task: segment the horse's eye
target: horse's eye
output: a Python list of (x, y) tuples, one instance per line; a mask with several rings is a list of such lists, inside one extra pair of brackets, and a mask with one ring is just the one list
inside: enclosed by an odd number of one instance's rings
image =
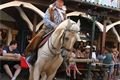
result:
[(65, 37), (65, 40), (68, 41), (70, 39), (67, 37)]

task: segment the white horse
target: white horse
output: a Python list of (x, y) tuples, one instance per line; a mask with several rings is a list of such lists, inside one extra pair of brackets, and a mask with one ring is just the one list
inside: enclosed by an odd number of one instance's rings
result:
[[(69, 51), (72, 50), (73, 46), (75, 42), (75, 41), (79, 39), (79, 35), (78, 33), (80, 30), (80, 21), (77, 22), (77, 23), (69, 19), (68, 19), (64, 21), (56, 28), (56, 29), (48, 40), (42, 47), (38, 49), (37, 60), (34, 65), (30, 67), (30, 75), (29, 80), (53, 80), (54, 77), (58, 69), (62, 63), (63, 61), (63, 59), (61, 55), (61, 48), (63, 47), (67, 50)], [(41, 79), (40, 77), (41, 74)]]

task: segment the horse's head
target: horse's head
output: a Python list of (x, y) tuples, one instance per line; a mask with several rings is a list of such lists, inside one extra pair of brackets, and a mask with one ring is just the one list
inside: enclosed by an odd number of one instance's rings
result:
[(79, 35), (80, 27), (80, 23), (79, 19), (77, 23), (69, 19), (68, 19), (66, 20), (59, 25), (53, 34), (54, 34), (53, 37), (54, 37), (53, 46), (58, 49), (61, 49), (59, 48), (63, 47), (68, 50), (70, 51), (70, 49), (71, 51), (75, 42), (76, 41), (80, 39)]
[(75, 41), (80, 40), (79, 34), (80, 28), (80, 23), (79, 19), (77, 23), (71, 20), (68, 20), (68, 24), (65, 31), (64, 30), (63, 41), (63, 46), (61, 46), (68, 50), (72, 50), (73, 46), (75, 42)]

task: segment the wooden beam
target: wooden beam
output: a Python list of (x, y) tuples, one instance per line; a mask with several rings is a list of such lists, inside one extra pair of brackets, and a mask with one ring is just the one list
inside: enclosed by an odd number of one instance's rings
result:
[(105, 46), (106, 34), (106, 25), (107, 23), (105, 19), (104, 22), (104, 27), (102, 37), (102, 49), (101, 53), (104, 53)]

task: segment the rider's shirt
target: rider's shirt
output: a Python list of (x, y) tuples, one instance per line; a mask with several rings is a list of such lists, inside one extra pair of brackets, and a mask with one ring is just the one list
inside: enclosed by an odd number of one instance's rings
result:
[[(66, 19), (66, 15), (65, 17), (66, 13), (66, 8), (64, 5), (61, 9), (57, 7), (56, 7), (55, 3), (54, 3), (50, 5), (46, 12), (43, 20), (45, 25), (49, 28), (54, 28), (58, 26), (62, 21)], [(50, 13), (49, 8), (52, 8), (54, 10), (52, 11), (54, 12)], [(51, 19), (50, 19), (52, 13), (53, 16), (54, 20), (53, 22)]]

